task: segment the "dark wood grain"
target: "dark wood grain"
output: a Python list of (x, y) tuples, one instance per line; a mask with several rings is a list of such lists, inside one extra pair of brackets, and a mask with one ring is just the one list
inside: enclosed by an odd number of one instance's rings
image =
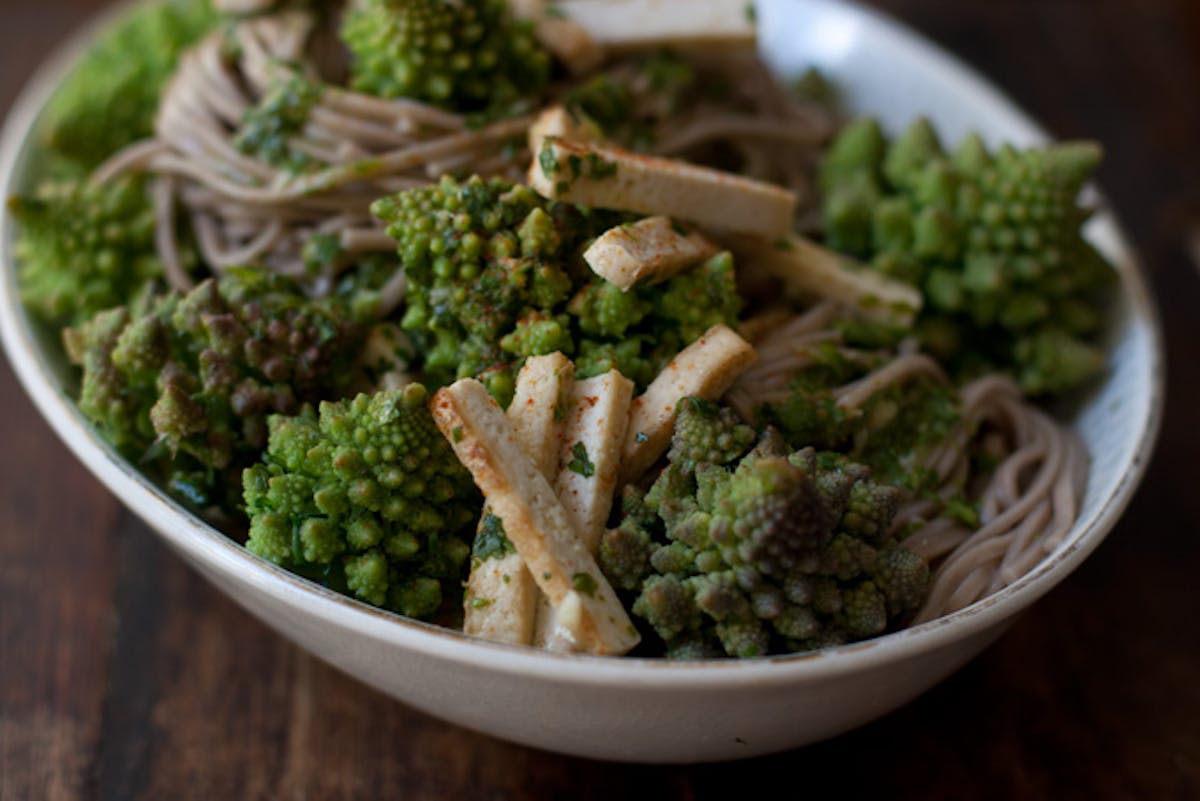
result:
[[(724, 799), (775, 784), (809, 797), (956, 799), (1192, 799), (1200, 797), (1200, 614), (1200, 493), (1195, 489), (1200, 436), (1194, 417), (1200, 395), (1200, 278), (1183, 245), (1200, 219), (1200, 5), (1191, 0), (990, 0), (877, 0), (990, 76), (1058, 135), (1098, 137), (1109, 152), (1100, 177), (1151, 272), (1167, 329), (1170, 390), (1162, 439), (1145, 483), (1122, 522), (1092, 559), (1022, 619), (991, 649), (941, 686), (887, 718), (840, 738), (787, 754), (734, 764), (671, 768), (607, 765), (541, 753), (455, 728), (391, 701), (328, 668), (261, 626), (187, 569), (70, 458), (25, 398), (5, 363), (0, 372), (0, 799), (314, 798), (593, 798)], [(99, 1), (43, 0), (0, 4), (0, 108), (6, 108), (36, 61)]]

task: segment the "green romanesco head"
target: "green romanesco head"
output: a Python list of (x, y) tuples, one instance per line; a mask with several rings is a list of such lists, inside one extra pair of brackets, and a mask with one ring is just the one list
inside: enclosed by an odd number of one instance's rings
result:
[(626, 291), (608, 281), (596, 281), (586, 285), (572, 300), (568, 310), (577, 318), (584, 334), (602, 339), (619, 339), (645, 319), (652, 311), (652, 305), (638, 291)]
[(321, 404), (318, 415), (309, 410), (293, 417), (271, 416), (269, 444), (261, 462), (246, 469), (243, 475), (244, 500), (251, 523), (246, 548), (276, 563), (344, 590), (367, 602), (417, 618), (432, 618), (445, 596), (458, 593), (470, 548), (464, 539), (478, 516), (481, 505), (470, 476), (439, 432), (426, 405), (426, 389), (417, 383), (400, 389)]
[(445, 177), (437, 186), (403, 192), (377, 201), (372, 211), (388, 225), (388, 232), (396, 241), (408, 284), (403, 326), (425, 343), (425, 369), (435, 383), (481, 374), (499, 367), (509, 372), (522, 358), (548, 346), (566, 345), (569, 335), (556, 319), (577, 281), (566, 268), (588, 231), (588, 219), (571, 207), (547, 202), (526, 187), (477, 177), (461, 183)]
[(602, 279), (594, 278), (575, 295), (568, 306), (580, 329), (580, 357), (576, 370), (578, 377), (585, 378), (616, 368), (641, 386), (649, 383), (673, 356), (718, 323), (734, 325), (744, 302), (737, 290), (732, 255), (722, 252), (669, 280), (656, 285), (635, 287), (626, 291)]
[(540, 94), (548, 81), (551, 61), (548, 53), (538, 44), (529, 23), (513, 19), (504, 0), (366, 0), (351, 5), (342, 26), (342, 37), (352, 56), (352, 85), (360, 91), (386, 98), (412, 98), (457, 111), (505, 113)]
[(917, 328), (926, 348), (966, 376), (993, 368), (1009, 371), (1029, 394), (1053, 394), (1065, 391), (1096, 374), (1104, 366), (1101, 352), (1088, 340), (1099, 331), (1104, 292), (1116, 274), (1080, 233), (1090, 211), (1079, 205), (1078, 196), (1100, 162), (1102, 152), (1096, 143), (1080, 142), (1021, 149), (1005, 146), (990, 152), (978, 136), (967, 136), (952, 153), (945, 151), (929, 121), (921, 119), (890, 143), (873, 120), (860, 120), (848, 126), (833, 143), (822, 168), (823, 213), (827, 243), (922, 289), (926, 304)]
[(515, 372), (526, 357), (556, 351), (579, 358), (576, 373), (582, 379), (614, 368), (644, 387), (674, 355), (718, 321), (733, 325), (741, 304), (734, 281), (732, 258), (723, 253), (666, 282), (625, 292), (592, 273), (580, 256), (587, 243), (608, 228), (629, 220), (624, 216), (544, 199), (525, 186), (473, 177), (463, 182), (445, 176), (436, 186), (410, 190), (378, 200), (372, 208), (395, 240), (408, 284), (403, 325), (417, 341), (424, 356), (423, 370), (428, 383), (440, 384), (464, 377), (480, 377), (497, 399), (506, 404), (511, 394)]
[(732, 254), (722, 251), (700, 265), (655, 288), (651, 298), (656, 318), (670, 323), (672, 332), (680, 344), (685, 345), (699, 338), (714, 324), (735, 321), (742, 308), (742, 298), (737, 290)]
[(49, 148), (74, 160), (89, 170), (128, 144), (152, 135), (161, 91), (173, 73), (180, 54), (216, 25), (218, 17), (208, 0), (172, 0), (141, 6), (126, 14), (91, 47), (54, 96), (48, 108), (43, 137)]
[(121, 178), (99, 185), (70, 181), (44, 183), (31, 195), (14, 197), (8, 202), (19, 227), (14, 247), (22, 298), (26, 305), (42, 319), (57, 325), (78, 325), (102, 310), (124, 304), (153, 285), (163, 273), (155, 248), (155, 220), (143, 179)]
[(170, 294), (145, 298), (132, 305), (102, 312), (82, 325), (63, 332), (69, 357), (83, 369), (79, 408), (107, 439), (183, 499), (204, 510), (235, 508), (238, 473), (267, 443), (267, 415), (295, 414), (303, 403), (342, 395), (353, 378), (353, 364), (366, 329), (337, 301), (311, 301), (286, 279), (248, 271), (235, 271), (219, 281), (207, 280), (186, 295)]
[(757, 438), (753, 428), (744, 424), (732, 409), (698, 398), (686, 397), (677, 404), (675, 428), (668, 456), (669, 461), (689, 472), (694, 472), (702, 464), (725, 465), (735, 461), (751, 447)]
[[(757, 444), (741, 439), (718, 452), (722, 463), (696, 462), (685, 455), (691, 446), (675, 441), (667, 465), (646, 495), (635, 489), (627, 490), (619, 526), (607, 531), (600, 545), (600, 564), (616, 586), (633, 594), (632, 610), (658, 634), (669, 657), (751, 656), (811, 649), (877, 635), (921, 606), (929, 587), (929, 569), (922, 560), (905, 549), (890, 526), (903, 492), (898, 487), (873, 481), (870, 469), (841, 455), (805, 449), (784, 454), (781, 437), (768, 431)], [(694, 437), (694, 419), (675, 430), (676, 441)]]
[(734, 567), (745, 566), (764, 576), (785, 576), (802, 566), (812, 564), (819, 550), (829, 543), (836, 520), (833, 505), (818, 486), (813, 476), (781, 456), (744, 459), (723, 483), (713, 500), (709, 536), (725, 563)]

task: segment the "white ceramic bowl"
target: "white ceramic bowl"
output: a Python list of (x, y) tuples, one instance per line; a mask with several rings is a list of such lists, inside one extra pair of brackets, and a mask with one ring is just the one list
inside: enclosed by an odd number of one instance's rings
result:
[[(308, 583), (252, 555), (178, 506), (116, 455), (86, 424), (62, 387), (67, 367), (19, 307), (12, 263), (10, 218), (2, 219), (3, 279), (0, 283), (0, 328), (10, 359), (31, 397), (64, 442), (88, 468), (192, 565), (257, 617), (306, 649), (391, 696), (437, 716), (496, 736), (554, 751), (615, 760), (689, 762), (746, 757), (810, 743), (865, 723), (907, 702), (954, 671), (992, 642), (1012, 619), (1074, 570), (1103, 539), (1129, 500), (1149, 458), (1160, 417), (1163, 371), (1159, 326), (1145, 282), (1111, 215), (1102, 214), (1091, 223), (1090, 236), (1120, 268), (1124, 291), (1111, 336), (1111, 371), (1073, 421), (1093, 454), (1088, 487), (1080, 518), (1062, 546), (1027, 576), (987, 600), (945, 618), (873, 640), (810, 654), (756, 660), (675, 664), (662, 661), (565, 656), (491, 644), (378, 610)], [(897, 129), (918, 113), (930, 116), (949, 142), (975, 127), (997, 142), (1033, 143), (1046, 139), (1042, 130), (987, 82), (918, 36), (873, 12), (836, 0), (763, 0), (758, 7), (763, 46), (770, 63), (786, 73), (816, 64), (844, 88), (852, 109), (877, 115)], [(48, 97), (90, 38), (85, 32), (64, 48), (33, 80), (8, 119), (0, 153), (0, 193), (6, 196), (23, 186), (34, 124)]]

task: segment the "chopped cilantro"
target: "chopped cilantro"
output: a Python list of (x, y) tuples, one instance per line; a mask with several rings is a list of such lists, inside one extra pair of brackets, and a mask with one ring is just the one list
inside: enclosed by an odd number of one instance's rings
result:
[(544, 172), (548, 174), (553, 174), (558, 172), (560, 166), (551, 140), (548, 136), (544, 141), (540, 152), (538, 158), (539, 165)]
[(473, 557), (481, 562), (494, 558), (501, 558), (510, 553), (515, 553), (515, 549), (505, 533), (501, 519), (488, 511), (483, 517), (475, 538), (473, 549)]
[(572, 458), (567, 466), (568, 469), (586, 478), (594, 475), (595, 471), (595, 465), (590, 461), (586, 447), (582, 442), (577, 442), (572, 449)]
[(590, 597), (594, 597), (597, 587), (597, 583), (593, 576), (585, 572), (574, 573), (572, 580), (572, 585), (575, 590)]

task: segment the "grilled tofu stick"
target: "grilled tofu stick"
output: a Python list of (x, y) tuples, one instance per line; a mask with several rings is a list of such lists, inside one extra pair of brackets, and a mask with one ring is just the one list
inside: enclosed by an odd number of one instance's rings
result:
[(635, 482), (667, 451), (673, 433), (678, 401), (689, 396), (710, 400), (717, 400), (757, 358), (755, 349), (727, 326), (718, 323), (678, 354), (633, 403), (621, 461), (619, 485)]
[(530, 126), (527, 135), (527, 141), (530, 152), (535, 154), (540, 152), (544, 140), (549, 137), (580, 143), (601, 143), (604, 137), (598, 127), (593, 122), (577, 120), (563, 105), (556, 105), (543, 110)]
[(904, 282), (869, 268), (797, 234), (773, 241), (741, 236), (729, 237), (727, 243), (737, 256), (737, 263), (746, 267), (739, 271), (739, 279), (750, 283), (774, 281), (781, 284), (786, 295), (808, 301), (816, 298), (833, 300), (857, 309), (874, 318), (898, 325), (910, 325), (922, 306), (922, 296), (920, 290)]
[(598, 45), (583, 26), (563, 16), (546, 0), (509, 0), (508, 5), (514, 16), (533, 23), (535, 36), (541, 45), (551, 52), (567, 69), (572, 75), (583, 75), (598, 67), (605, 55), (603, 48)]
[(562, 435), (555, 486), (557, 494), (590, 553), (595, 555), (612, 505), (634, 390), (634, 383), (614, 369), (599, 376), (575, 382)]
[(583, 254), (584, 260), (595, 273), (626, 291), (638, 283), (647, 284), (657, 283), (673, 277), (686, 269), (716, 254), (718, 247), (698, 232), (687, 228), (665, 216), (653, 216), (631, 223), (611, 228), (596, 239)]
[(534, 152), (527, 183), (545, 197), (602, 208), (617, 209), (651, 215), (662, 215), (726, 231), (754, 235), (771, 240), (791, 234), (797, 198), (795, 194), (776, 185), (674, 159), (645, 156), (616, 148), (574, 142), (552, 136), (543, 136), (540, 148)]
[(507, 411), (507, 416), (522, 449), (535, 463), (547, 480), (553, 479), (558, 471), (559, 463), (558, 451), (564, 424), (569, 412), (574, 384), (574, 364), (563, 353), (528, 357), (518, 375), (513, 399)]
[[(478, 544), (473, 559), (464, 597), (464, 632), (493, 641), (527, 645), (532, 643), (539, 592), (520, 555), (511, 549), (504, 526), (486, 503), (476, 536)], [(552, 480), (557, 472), (560, 434), (573, 382), (574, 364), (560, 353), (530, 357), (518, 373), (514, 398), (506, 414), (521, 448), (548, 480)]]
[(573, 649), (594, 654), (620, 655), (628, 652), (640, 638), (616, 595), (573, 526), (564, 507), (533, 460), (524, 453), (504, 413), (478, 381), (465, 378), (435, 393), (431, 406), (433, 418), (503, 523), (510, 540), (524, 559), (537, 584), (556, 611), (558, 627)]
[[(595, 557), (612, 506), (619, 466), (634, 388), (633, 383), (613, 369), (608, 373), (575, 383), (565, 425), (562, 432), (558, 471), (555, 487), (558, 496), (589, 552)], [(540, 647), (554, 647), (558, 617), (543, 597), (538, 605), (533, 643)]]
[(593, 41), (610, 49), (641, 49), (670, 46), (723, 45), (739, 45), (752, 46), (755, 40), (755, 27), (749, 4), (744, 0), (708, 0), (702, 3), (689, 3), (682, 7), (677, 0), (563, 0), (554, 6), (565, 18), (580, 26)]

